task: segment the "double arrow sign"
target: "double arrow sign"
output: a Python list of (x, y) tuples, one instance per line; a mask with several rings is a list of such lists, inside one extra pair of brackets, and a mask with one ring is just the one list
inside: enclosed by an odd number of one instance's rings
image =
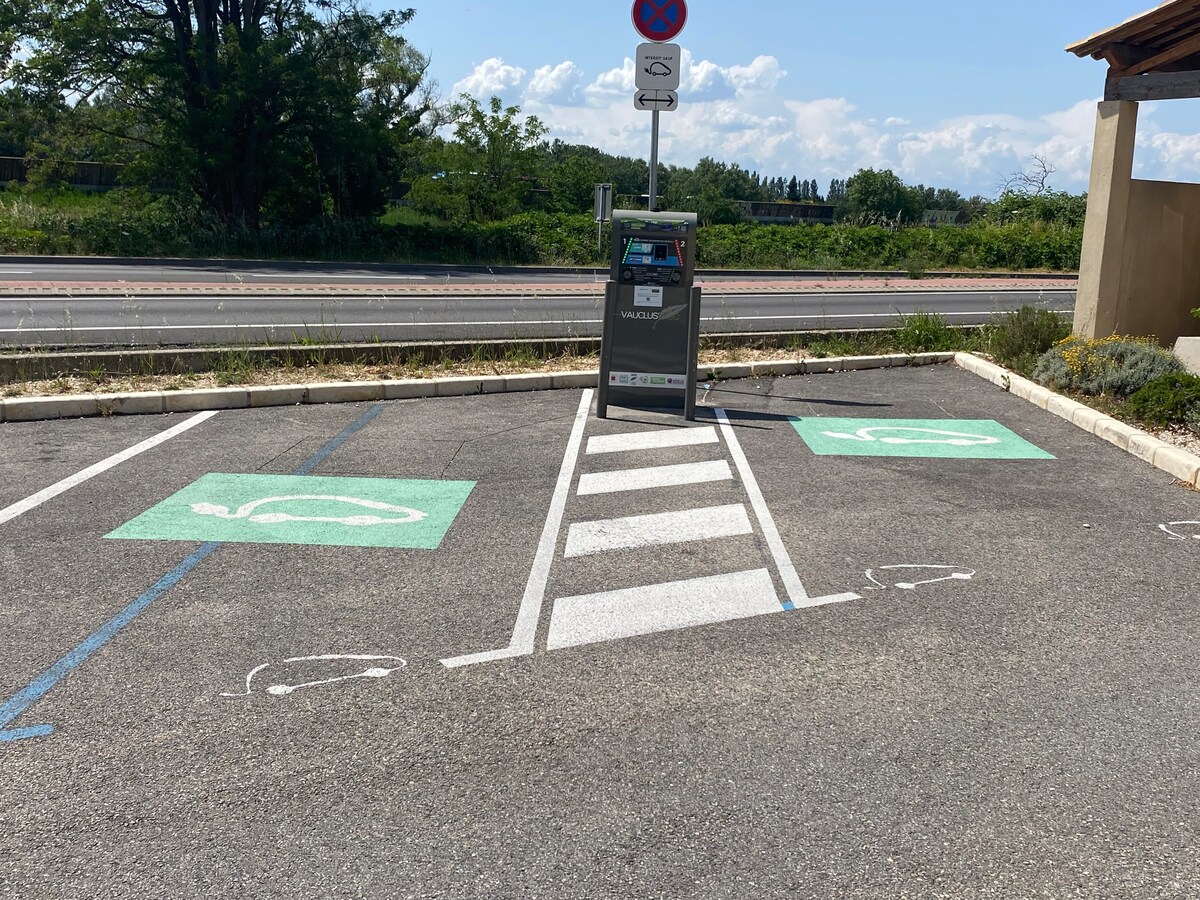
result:
[(635, 93), (634, 100), (635, 108), (639, 110), (660, 111), (672, 111), (678, 107), (678, 94), (674, 91), (663, 91), (643, 90)]

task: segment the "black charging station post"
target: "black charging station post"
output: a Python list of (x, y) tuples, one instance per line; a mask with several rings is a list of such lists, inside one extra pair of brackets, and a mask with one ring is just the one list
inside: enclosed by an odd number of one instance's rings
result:
[(606, 286), (597, 409), (597, 416), (606, 419), (608, 405), (639, 409), (681, 409), (687, 421), (694, 421), (701, 292), (694, 284), (697, 220), (696, 213), (617, 210), (613, 212), (610, 279)]

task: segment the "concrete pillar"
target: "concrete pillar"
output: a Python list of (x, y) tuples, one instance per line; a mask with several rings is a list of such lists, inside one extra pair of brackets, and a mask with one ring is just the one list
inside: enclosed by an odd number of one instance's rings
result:
[(1107, 101), (1099, 103), (1080, 268), (1080, 275), (1074, 321), (1074, 333), (1091, 338), (1104, 337), (1114, 333), (1118, 326), (1124, 242), (1129, 206), (1135, 144), (1138, 103), (1130, 101)]

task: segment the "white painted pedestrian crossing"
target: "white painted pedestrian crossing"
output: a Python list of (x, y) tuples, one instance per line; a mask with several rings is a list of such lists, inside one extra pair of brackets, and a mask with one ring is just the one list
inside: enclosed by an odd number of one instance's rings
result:
[[(448, 669), (534, 654), (537, 634), (545, 627), (547, 651), (671, 631), (859, 599), (854, 593), (809, 597), (789, 554), (727, 415), (717, 408), (717, 426), (668, 428), (592, 436), (583, 444), (583, 434), (593, 393), (586, 391), (581, 400), (542, 536), (510, 640), (507, 647), (441, 660)], [(673, 511), (592, 520), (567, 500), (573, 481), (577, 498), (618, 494), (622, 512), (674, 507)], [(593, 591), (616, 580), (628, 583), (630, 557), (604, 554), (638, 550), (647, 571), (670, 571), (673, 581), (620, 589)], [(639, 452), (620, 470), (573, 473), (584, 456)], [(727, 539), (761, 535), (775, 566), (744, 570), (747, 554), (761, 559), (764, 548)], [(697, 455), (721, 457), (667, 464), (653, 451), (697, 447)], [(686, 509), (689, 485), (718, 485), (729, 483), (728, 498), (746, 502), (713, 504), (723, 490), (719, 485), (691, 495), (691, 501), (710, 504)], [(702, 553), (671, 549), (672, 545), (717, 540)], [(546, 598), (563, 594), (553, 602), (548, 626), (542, 611)], [(563, 526), (568, 530), (560, 557), (557, 550)], [(729, 453), (713, 452), (710, 446), (724, 444)], [(569, 561), (586, 557), (585, 565)], [(550, 594), (554, 581), (562, 585)]]
[(705, 462), (663, 466), (587, 474), (581, 476), (577, 493), (582, 496), (603, 494), (731, 480), (733, 475), (729, 465), (724, 459)]
[(577, 523), (570, 526), (564, 556), (570, 558), (616, 550), (673, 544), (741, 535), (753, 533), (744, 504), (732, 504), (724, 506), (708, 507), (671, 512)]
[(628, 589), (561, 598), (555, 601), (551, 619), (547, 649), (552, 650), (782, 612), (782, 608), (768, 569), (759, 569)]
[(662, 449), (719, 443), (715, 426), (689, 428), (663, 429), (592, 437), (588, 440), (586, 453), (590, 455), (653, 449)]

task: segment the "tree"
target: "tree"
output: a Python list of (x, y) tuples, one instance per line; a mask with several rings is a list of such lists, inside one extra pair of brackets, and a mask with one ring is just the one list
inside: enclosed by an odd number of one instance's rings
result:
[(148, 169), (194, 191), (202, 203), (227, 220), (257, 225), (262, 217), (292, 221), (328, 214), (361, 215), (380, 210), (402, 153), (432, 125), (433, 97), (423, 80), (428, 62), (399, 35), (414, 11), (370, 13), (353, 0), (14, 0), (0, 9), (0, 33), (19, 40), (29, 56), (9, 66), (8, 79), (52, 105), (62, 95), (97, 100), (113, 113), (96, 126), (134, 146)]
[(801, 199), (801, 195), (798, 184), (797, 178), (793, 175), (787, 185), (786, 194), (786, 199), (790, 202), (797, 202)]
[(906, 186), (901, 179), (890, 170), (862, 169), (846, 182), (846, 197), (851, 213), (867, 218), (876, 218), (904, 223), (919, 222), (924, 207), (921, 196), (915, 191)]
[(1014, 172), (1004, 177), (999, 186), (1001, 195), (1010, 193), (1033, 196), (1041, 196), (1050, 190), (1049, 179), (1056, 171), (1056, 166), (1052, 163), (1042, 154), (1032, 154), (1032, 164), (1028, 169), (1021, 167)]
[(810, 181), (810, 185), (809, 189), (811, 198), (814, 203), (822, 203), (822, 197), (820, 196), (818, 183), (815, 178)]
[(448, 217), (481, 221), (500, 219), (518, 212), (537, 179), (542, 160), (539, 144), (548, 129), (535, 117), (521, 118), (520, 107), (504, 107), (500, 98), (493, 95), (486, 110), (476, 99), (464, 94), (452, 110), (456, 120), (453, 141), (432, 143), (427, 163), (437, 169), (433, 176), (414, 186), (413, 203), (420, 209)]

